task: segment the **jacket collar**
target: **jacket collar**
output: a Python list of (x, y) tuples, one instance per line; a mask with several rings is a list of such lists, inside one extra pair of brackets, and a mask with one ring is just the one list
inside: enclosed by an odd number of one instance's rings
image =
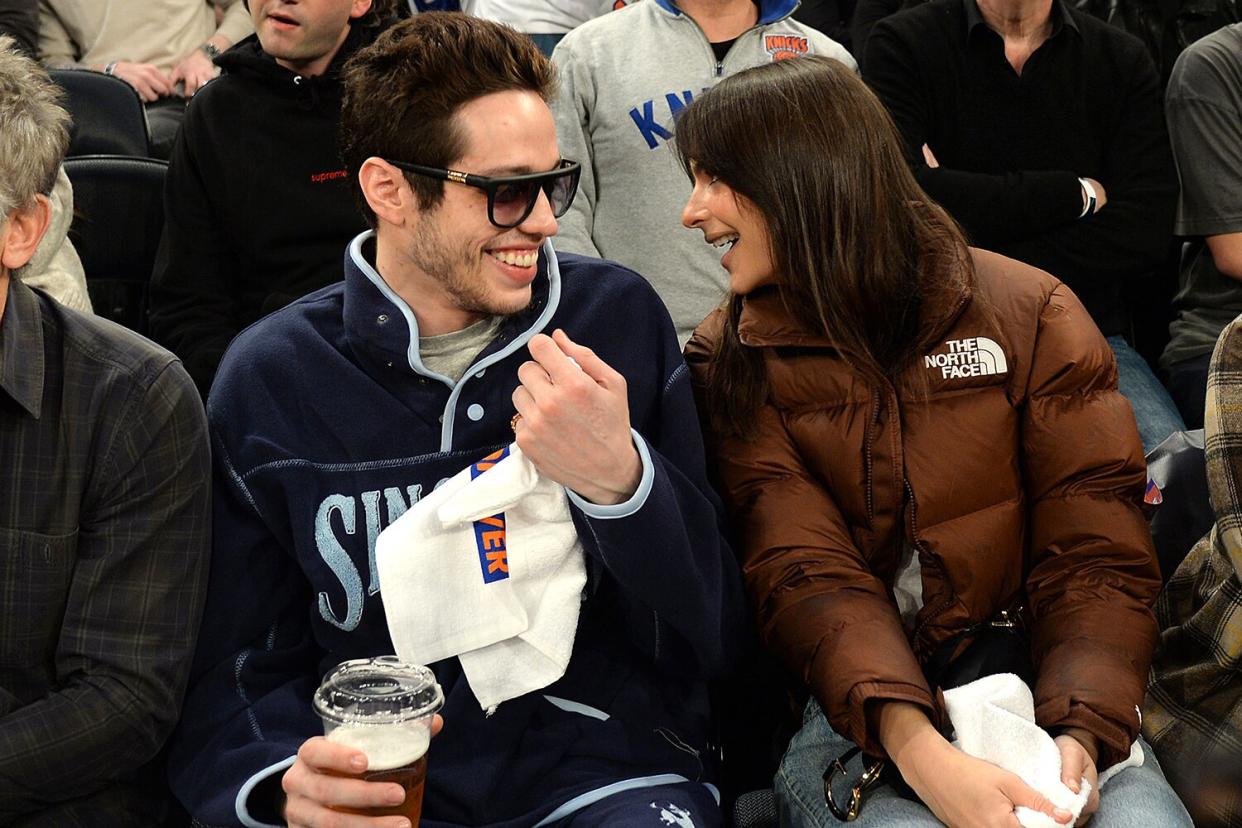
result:
[[(423, 364), (419, 350), (418, 323), (412, 309), (388, 284), (374, 267), (375, 231), (366, 231), (357, 236), (348, 247), (345, 257), (345, 280), (343, 314), (346, 337), (351, 347), (383, 362), (406, 366), (415, 374), (439, 381), (453, 388), (456, 384), (449, 378), (431, 371)], [(506, 320), (496, 341), (486, 349), (466, 376), (501, 360), (523, 346), (549, 323), (558, 306), (561, 289), (559, 265), (550, 240), (545, 240), (538, 266), (538, 273), (532, 285), (532, 300), (527, 309)]]
[[(792, 15), (800, 4), (800, 0), (756, 0), (759, 7), (759, 14), (756, 25), (765, 25), (777, 22)], [(675, 4), (674, 0), (652, 0), (655, 4), (666, 12), (676, 17), (680, 17), (683, 13)]]
[[(744, 297), (738, 328), (739, 338), (743, 344), (752, 347), (793, 347), (832, 348), (845, 352), (829, 335), (808, 329), (797, 316), (788, 310), (789, 297), (777, 285), (760, 289)], [(963, 276), (934, 284), (925, 279), (922, 288), (924, 296), (921, 324), (923, 349), (929, 348), (941, 340), (972, 298), (972, 291), (968, 280)]]
[(33, 290), (10, 275), (6, 305), (0, 324), (0, 388), (11, 397), (34, 418), (39, 419), (45, 378), (44, 345), (42, 316), (37, 297)]

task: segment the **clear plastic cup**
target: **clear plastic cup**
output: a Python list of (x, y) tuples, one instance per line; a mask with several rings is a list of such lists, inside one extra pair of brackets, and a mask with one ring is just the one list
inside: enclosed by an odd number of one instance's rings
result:
[(357, 811), (341, 808), (337, 810), (373, 816), (399, 815), (407, 817), (415, 827), (419, 824), (426, 771), (426, 753), (430, 743), (432, 717), (443, 706), (443, 694), (432, 672), (426, 667), (404, 663), (392, 655), (346, 661), (327, 673), (314, 697), (313, 706), (324, 722), (325, 736), (329, 741), (358, 749), (367, 756), (368, 770), (361, 776), (368, 781), (398, 783), (406, 790), (406, 799), (400, 806)]

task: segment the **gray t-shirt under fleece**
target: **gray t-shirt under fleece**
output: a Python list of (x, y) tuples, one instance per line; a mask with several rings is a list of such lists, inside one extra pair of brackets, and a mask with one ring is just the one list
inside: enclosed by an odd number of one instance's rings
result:
[(459, 381), (478, 355), (493, 339), (503, 317), (491, 315), (458, 331), (432, 336), (419, 338), (419, 354), (423, 364), (428, 370), (447, 376), (455, 382)]

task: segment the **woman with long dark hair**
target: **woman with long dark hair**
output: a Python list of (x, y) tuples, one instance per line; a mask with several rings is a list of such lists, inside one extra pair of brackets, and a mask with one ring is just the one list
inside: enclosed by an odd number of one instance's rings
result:
[(1118, 772), (1099, 799), (1096, 772), (1129, 758), (1156, 634), (1151, 608), (1161, 581), (1141, 508), (1146, 473), (1133, 414), (1117, 390), (1117, 370), (1107, 344), (1071, 291), (1046, 272), (967, 246), (956, 224), (916, 186), (884, 107), (850, 71), (830, 59), (798, 58), (742, 72), (699, 97), (677, 121), (677, 149), (695, 185), (682, 220), (720, 247), (732, 290), (727, 305), (702, 324), (687, 347), (720, 486), (728, 504), (763, 640), (808, 687), (812, 697), (775, 780), (783, 821), (795, 825), (832, 824), (823, 781), (828, 765), (855, 746), (898, 771), (866, 794), (858, 821), (864, 825), (1018, 826), (1015, 808), (1031, 808), (1064, 825), (1074, 818), (1011, 773), (960, 751), (948, 741), (942, 690), (995, 671), (1023, 671), (1034, 697), (1036, 723), (1054, 737), (1067, 789), (1092, 792), (1078, 821), (1110, 826), (1191, 824), (1149, 751), (1143, 765)]

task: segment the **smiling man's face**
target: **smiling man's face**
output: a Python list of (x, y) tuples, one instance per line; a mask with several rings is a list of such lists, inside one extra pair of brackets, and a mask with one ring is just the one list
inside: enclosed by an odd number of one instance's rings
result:
[[(486, 192), (457, 183), (446, 181), (442, 201), (431, 210), (419, 210), (410, 235), (400, 243), (404, 249), (403, 258), (421, 280), (420, 311), (438, 306), (451, 314), (465, 312), (472, 320), (491, 315), (510, 315), (522, 311), (531, 302), (531, 286), (536, 277), (538, 254), (544, 240), (556, 233), (558, 225), (547, 196), (541, 192), (531, 213), (515, 228), (497, 228), (488, 218)], [(547, 104), (538, 94), (525, 90), (508, 90), (483, 96), (461, 106), (454, 119), (464, 139), (464, 154), (449, 165), (455, 169), (488, 176), (516, 175), (556, 169), (560, 159), (553, 117)]]
[(264, 51), (276, 59), (278, 64), (299, 74), (313, 76), (324, 72), (348, 34), (350, 21), (364, 15), (371, 8), (372, 0), (250, 0), (249, 7), (257, 34)]

